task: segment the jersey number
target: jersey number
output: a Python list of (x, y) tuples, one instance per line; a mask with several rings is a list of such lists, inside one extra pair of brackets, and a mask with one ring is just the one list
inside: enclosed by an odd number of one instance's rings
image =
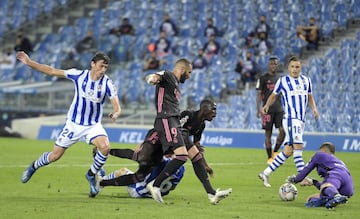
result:
[(73, 132), (68, 129), (64, 129), (62, 133), (61, 132), (61, 136), (66, 137), (70, 139), (72, 139), (74, 134), (74, 132)]

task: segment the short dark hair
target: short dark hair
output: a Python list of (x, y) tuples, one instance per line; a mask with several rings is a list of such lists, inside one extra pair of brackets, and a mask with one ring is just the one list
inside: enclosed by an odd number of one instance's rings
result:
[(335, 154), (336, 148), (334, 144), (330, 142), (324, 142), (320, 147), (320, 149), (325, 148), (331, 152), (333, 154)]
[(107, 55), (102, 52), (97, 52), (94, 56), (91, 61), (95, 62), (96, 63), (98, 61), (103, 60), (104, 62), (104, 64), (108, 64), (110, 63), (110, 59)]
[(209, 110), (213, 110), (211, 109), (216, 108), (216, 102), (214, 100), (210, 99), (206, 98), (208, 99), (203, 99), (200, 104), (200, 108), (203, 109), (206, 107)]
[(275, 61), (279, 61), (279, 60), (277, 56), (270, 56), (268, 60), (270, 61), (275, 60)]

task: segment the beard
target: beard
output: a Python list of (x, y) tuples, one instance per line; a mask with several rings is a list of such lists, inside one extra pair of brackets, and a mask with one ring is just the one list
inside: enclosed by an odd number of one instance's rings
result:
[(185, 82), (187, 78), (186, 79), (186, 74), (185, 73), (181, 75), (179, 80), (182, 84), (183, 83)]

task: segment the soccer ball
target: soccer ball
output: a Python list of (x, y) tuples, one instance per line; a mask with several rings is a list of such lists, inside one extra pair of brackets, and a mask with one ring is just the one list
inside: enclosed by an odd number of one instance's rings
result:
[(297, 197), (298, 191), (295, 185), (290, 183), (284, 183), (284, 184), (280, 186), (279, 191), (279, 195), (281, 200), (286, 201), (293, 201)]

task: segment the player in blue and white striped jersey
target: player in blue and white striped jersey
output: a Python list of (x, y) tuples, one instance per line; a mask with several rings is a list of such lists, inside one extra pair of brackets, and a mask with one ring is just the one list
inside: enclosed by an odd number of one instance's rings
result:
[[(150, 183), (158, 176), (165, 166), (171, 159), (164, 156), (163, 161), (157, 166), (147, 175), (143, 181), (132, 184), (126, 187), (126, 189), (130, 197), (137, 198), (151, 198), (151, 194), (147, 188), (147, 184)], [(170, 176), (165, 180), (164, 180), (160, 186), (162, 196), (168, 195), (170, 191), (175, 189), (175, 188), (179, 183), (183, 177), (185, 170), (184, 166), (181, 166), (175, 173)], [(122, 168), (115, 171), (103, 177), (104, 180), (114, 179), (120, 176), (129, 174), (133, 174), (134, 172), (126, 168)]]
[(105, 163), (110, 149), (110, 146), (107, 134), (101, 123), (103, 112), (103, 106), (107, 96), (110, 99), (114, 112), (109, 115), (113, 122), (117, 119), (121, 112), (117, 91), (115, 86), (109, 77), (105, 74), (110, 61), (109, 57), (102, 53), (96, 53), (91, 62), (91, 70), (85, 70), (70, 69), (68, 70), (56, 69), (48, 65), (41, 64), (29, 58), (27, 54), (23, 52), (17, 52), (17, 59), (32, 68), (40, 72), (50, 76), (54, 76), (62, 78), (66, 78), (74, 82), (75, 94), (71, 105), (68, 111), (66, 122), (56, 141), (52, 151), (44, 153), (27, 168), (24, 172), (21, 179), (23, 183), (28, 182), (37, 169), (56, 161), (61, 158), (67, 148), (77, 142), (83, 137), (88, 144), (92, 144), (96, 146), (98, 150), (94, 157), (94, 161), (91, 167), (85, 175), (90, 185), (90, 197), (94, 197), (97, 193), (95, 175), (102, 167)]
[(302, 154), (304, 146), (303, 136), (305, 121), (305, 115), (308, 103), (313, 111), (313, 114), (316, 120), (318, 119), (318, 113), (315, 101), (312, 94), (312, 84), (310, 78), (301, 74), (301, 60), (294, 56), (289, 58), (288, 69), (289, 74), (278, 79), (275, 85), (273, 92), (268, 99), (262, 110), (263, 113), (267, 113), (268, 109), (275, 101), (278, 95), (281, 95), (284, 109), (284, 115), (282, 123), (285, 131), (284, 150), (275, 157), (273, 161), (264, 171), (259, 174), (259, 178), (262, 180), (265, 187), (270, 187), (269, 180), (269, 175), (279, 167), (292, 155), (294, 155), (294, 162), (298, 172), (299, 172), (303, 169), (305, 164), (303, 160)]

